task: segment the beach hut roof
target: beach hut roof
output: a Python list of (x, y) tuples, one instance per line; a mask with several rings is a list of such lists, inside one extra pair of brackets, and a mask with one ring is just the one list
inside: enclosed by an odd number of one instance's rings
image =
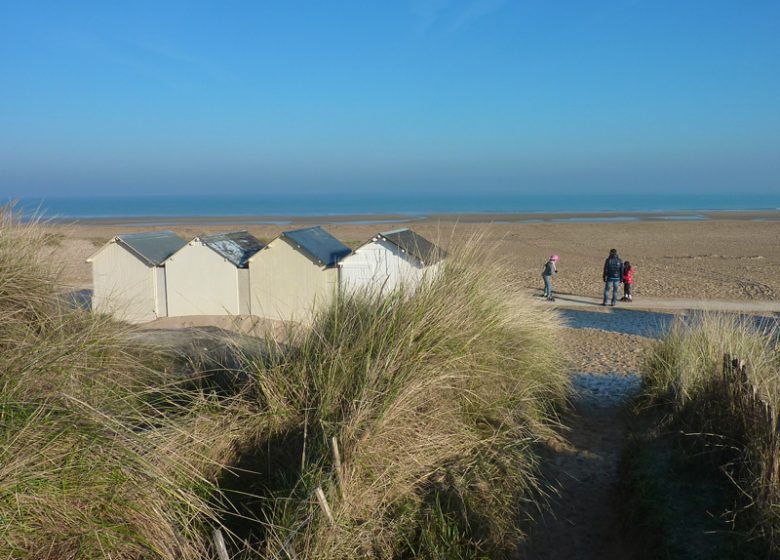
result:
[(399, 229), (378, 233), (374, 239), (380, 238), (395, 245), (405, 252), (417, 258), (425, 265), (432, 265), (444, 259), (447, 255), (446, 251), (440, 248), (425, 238), (408, 228)]
[[(170, 256), (185, 245), (186, 241), (170, 230), (122, 234), (115, 236), (109, 243), (118, 243), (127, 249), (148, 265), (153, 266), (159, 266)], [(87, 262), (92, 262), (95, 256), (103, 250), (107, 244), (87, 259)]]
[(198, 236), (197, 239), (238, 267), (245, 267), (249, 259), (263, 247), (262, 243), (255, 237), (247, 231), (232, 232)]
[(350, 248), (345, 245), (329, 233), (319, 226), (311, 227), (283, 232), (280, 237), (287, 239), (289, 241), (314, 261), (327, 267), (333, 266), (340, 260), (351, 252)]

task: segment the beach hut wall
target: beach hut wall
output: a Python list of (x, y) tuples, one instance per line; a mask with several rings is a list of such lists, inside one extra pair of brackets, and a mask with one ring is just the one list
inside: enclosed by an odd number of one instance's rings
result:
[(387, 293), (400, 288), (413, 292), (424, 278), (433, 278), (439, 271), (443, 260), (447, 256), (446, 252), (428, 240), (408, 228), (403, 228), (377, 234), (339, 262), (340, 276), (340, 288), (345, 294), (361, 291)]
[(345, 256), (350, 253), (350, 249), (322, 228), (317, 226), (284, 232), (249, 259), (251, 302), (252, 314), (270, 319), (308, 323), (316, 312), (332, 302), (338, 291), (338, 272), (337, 263)]
[(169, 316), (216, 315), (245, 315), (250, 313), (250, 297), (248, 260), (263, 247), (260, 241), (246, 231), (197, 236), (166, 260)]
[(93, 279), (92, 307), (95, 312), (111, 314), (117, 319), (135, 323), (147, 322), (168, 315), (165, 260), (185, 245), (187, 242), (171, 231), (148, 232), (117, 235), (86, 260), (92, 265)]

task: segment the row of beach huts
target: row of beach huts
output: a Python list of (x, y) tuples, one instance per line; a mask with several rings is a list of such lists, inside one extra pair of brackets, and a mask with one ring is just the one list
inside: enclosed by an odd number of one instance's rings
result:
[(438, 272), (447, 252), (408, 228), (378, 233), (353, 251), (319, 226), (283, 232), (265, 246), (247, 231), (200, 235), (187, 242), (170, 230), (117, 235), (86, 260), (92, 264), (93, 278), (92, 308), (95, 312), (112, 314), (118, 319), (136, 323), (148, 322), (161, 317), (204, 315), (253, 315), (276, 320), (308, 322), (315, 312), (328, 304), (340, 293), (363, 291), (386, 293), (402, 286), (412, 290), (425, 278), (430, 278)]

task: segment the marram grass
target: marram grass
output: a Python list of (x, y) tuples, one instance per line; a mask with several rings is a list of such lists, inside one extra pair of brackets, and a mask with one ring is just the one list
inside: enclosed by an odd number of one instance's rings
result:
[[(298, 344), (252, 364), (257, 394), (278, 416), (289, 418), (293, 433), (286, 443), (296, 446), (290, 467), (298, 470), (294, 485), (268, 492), (262, 552), (269, 556), (289, 550), (305, 558), (402, 557), (499, 557), (510, 552), (518, 539), (517, 524), (522, 504), (532, 493), (536, 463), (532, 444), (551, 432), (555, 410), (565, 398), (567, 383), (557, 335), (556, 316), (538, 308), (496, 279), (502, 276), (471, 254), (453, 256), (441, 276), (410, 294), (399, 292), (383, 299), (367, 294), (344, 298), (318, 317), (313, 329), (303, 334)], [(336, 523), (330, 523), (311, 496), (316, 486), (323, 487)], [(339, 442), (343, 476), (336, 474), (331, 441)]]
[[(773, 555), (780, 555), (780, 483), (777, 479), (778, 447), (778, 426), (772, 426), (767, 410), (780, 411), (780, 350), (777, 327), (759, 326), (754, 318), (720, 314), (699, 314), (690, 319), (678, 321), (649, 356), (645, 368), (644, 398), (649, 402), (665, 405), (669, 413), (667, 422), (686, 433), (688, 442), (700, 441), (702, 464), (710, 464), (713, 472), (720, 471), (735, 485), (735, 495), (739, 497), (737, 507), (729, 515), (735, 519), (740, 528), (766, 541)], [(747, 368), (748, 391), (735, 391), (733, 383), (724, 383), (723, 370), (724, 353), (743, 361)]]
[[(383, 299), (366, 294), (342, 299), (318, 316), (312, 328), (291, 333), (288, 344), (269, 344), (236, 356), (242, 385), (210, 386), (208, 372), (191, 371), (185, 377), (165, 358), (131, 342), (130, 327), (68, 307), (59, 295), (56, 275), (36, 257), (48, 239), (35, 224), (21, 224), (5, 211), (0, 226), (0, 458), (0, 558), (214, 558), (212, 530), (220, 526), (235, 557), (302, 558), (495, 558), (510, 555), (520, 536), (517, 524), (537, 482), (534, 443), (550, 435), (568, 390), (555, 315), (522, 298), (488, 256), (472, 250), (453, 255), (441, 275), (412, 293), (399, 292)], [(334, 518), (331, 524), (314, 493), (320, 487)], [(335, 470), (334, 440), (341, 457), (341, 471)]]

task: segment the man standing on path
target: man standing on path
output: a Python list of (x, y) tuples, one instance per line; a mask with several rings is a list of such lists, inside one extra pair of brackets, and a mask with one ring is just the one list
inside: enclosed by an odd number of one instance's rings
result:
[(605, 262), (603, 272), (603, 280), (605, 284), (604, 294), (602, 306), (606, 306), (609, 296), (610, 287), (612, 287), (612, 292), (611, 305), (615, 306), (619, 289), (623, 268), (623, 264), (617, 253), (617, 249), (611, 249), (608, 257)]

